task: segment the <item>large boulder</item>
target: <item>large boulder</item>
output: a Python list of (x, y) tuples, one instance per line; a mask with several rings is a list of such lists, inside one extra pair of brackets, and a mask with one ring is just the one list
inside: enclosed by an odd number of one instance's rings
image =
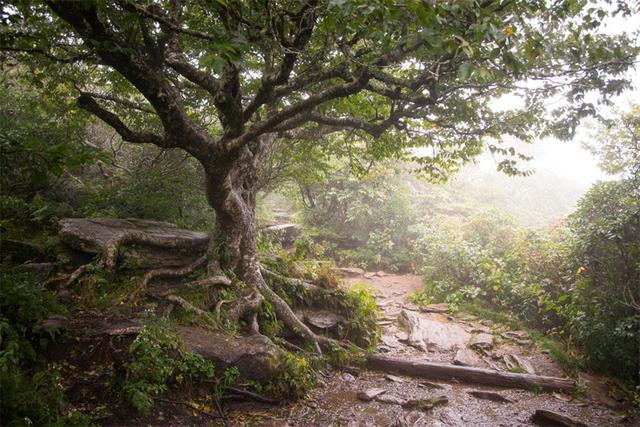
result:
[[(247, 379), (261, 381), (268, 381), (274, 379), (281, 373), (283, 352), (267, 337), (262, 335), (244, 336), (232, 336), (194, 326), (177, 326), (176, 331), (184, 343), (186, 350), (198, 354), (214, 363), (217, 370), (221, 373), (227, 368), (237, 366), (241, 374)], [(139, 319), (122, 319), (105, 316), (85, 315), (68, 322), (63, 319), (50, 318), (43, 322), (42, 327), (51, 326), (64, 327), (68, 326), (77, 334), (92, 341), (99, 337), (128, 337), (133, 340), (144, 328), (144, 323)]]
[(190, 263), (206, 252), (210, 236), (206, 233), (191, 231), (177, 228), (174, 224), (163, 222), (134, 219), (100, 218), (65, 218), (60, 221), (60, 238), (63, 243), (77, 250), (91, 254), (103, 253), (109, 241), (123, 232), (134, 231), (150, 237), (156, 244), (125, 244), (120, 253), (127, 263), (141, 268), (180, 267)]
[(281, 224), (269, 226), (262, 229), (262, 234), (269, 239), (279, 242), (283, 244), (292, 244), (297, 239), (300, 234), (301, 227), (299, 224), (291, 223)]
[(281, 371), (282, 352), (273, 343), (270, 339), (263, 335), (243, 336), (235, 337), (194, 327), (178, 326), (177, 330), (184, 342), (187, 350), (199, 354), (205, 358), (214, 362), (216, 369), (225, 369), (229, 367), (236, 366), (244, 377), (250, 379), (258, 381), (267, 381), (275, 379)]

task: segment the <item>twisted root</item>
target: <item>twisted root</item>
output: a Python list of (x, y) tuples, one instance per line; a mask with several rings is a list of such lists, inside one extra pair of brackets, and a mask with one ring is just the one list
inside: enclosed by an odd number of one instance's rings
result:
[(159, 247), (171, 250), (194, 250), (192, 242), (179, 240), (173, 237), (159, 236), (151, 235), (145, 232), (134, 230), (124, 230), (119, 232), (106, 243), (102, 259), (102, 261), (106, 268), (113, 272), (116, 268), (119, 248), (127, 244), (141, 244)]
[(206, 263), (206, 256), (202, 256), (190, 264), (184, 267), (172, 269), (160, 269), (152, 270), (145, 274), (144, 278), (138, 286), (129, 293), (121, 297), (114, 301), (114, 306), (125, 301), (131, 301), (141, 292), (147, 289), (151, 281), (161, 278), (176, 278), (183, 277), (191, 273)]

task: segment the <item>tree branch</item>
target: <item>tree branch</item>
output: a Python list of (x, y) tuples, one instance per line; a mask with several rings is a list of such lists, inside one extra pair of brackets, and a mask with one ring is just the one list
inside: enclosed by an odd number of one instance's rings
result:
[(251, 102), (244, 111), (245, 120), (247, 120), (263, 105), (273, 99), (272, 97), (275, 87), (287, 83), (299, 54), (308, 43), (312, 35), (316, 16), (311, 10), (317, 6), (317, 0), (312, 0), (303, 5), (299, 13), (295, 15), (296, 32), (293, 43), (288, 48), (280, 65), (278, 72), (271, 75), (264, 75), (262, 79), (262, 84)]
[(85, 95), (95, 99), (101, 99), (123, 105), (123, 106), (143, 112), (151, 114), (155, 114), (155, 111), (153, 109), (143, 106), (131, 101), (113, 96), (105, 94), (90, 92), (81, 91), (81, 95)]
[(95, 115), (114, 129), (125, 141), (135, 143), (150, 143), (161, 147), (168, 148), (173, 147), (167, 140), (155, 134), (148, 132), (136, 132), (127, 127), (121, 119), (115, 114), (103, 108), (87, 93), (83, 93), (78, 99), (78, 105), (83, 109)]

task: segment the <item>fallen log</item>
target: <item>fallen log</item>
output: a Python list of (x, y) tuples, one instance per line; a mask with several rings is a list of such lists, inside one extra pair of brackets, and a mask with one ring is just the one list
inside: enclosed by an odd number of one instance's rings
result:
[(549, 391), (573, 392), (576, 388), (575, 382), (570, 379), (497, 371), (480, 368), (467, 367), (423, 361), (414, 361), (376, 355), (370, 355), (367, 359), (367, 367), (374, 370), (425, 378), (444, 380), (456, 380), (461, 382), (533, 390), (538, 389)]

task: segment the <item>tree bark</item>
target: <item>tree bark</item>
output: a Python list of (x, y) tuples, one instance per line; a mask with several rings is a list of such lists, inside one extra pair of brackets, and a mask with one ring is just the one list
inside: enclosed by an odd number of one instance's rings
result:
[(256, 197), (259, 181), (254, 154), (248, 149), (233, 159), (227, 159), (216, 168), (211, 168), (216, 172), (207, 174), (207, 198), (216, 215), (216, 228), (213, 235), (209, 252), (209, 275), (220, 269), (231, 274), (260, 294), (273, 305), (276, 315), (295, 333), (313, 344), (320, 351), (319, 342), (323, 339), (312, 332), (293, 312), (287, 303), (269, 287), (262, 276), (257, 252), (255, 218)]
[(461, 382), (525, 389), (529, 390), (539, 388), (546, 391), (574, 392), (576, 388), (575, 382), (570, 379), (497, 371), (479, 368), (466, 367), (422, 361), (414, 361), (374, 355), (367, 357), (367, 366), (372, 369), (381, 371), (442, 380), (451, 380), (455, 379)]

